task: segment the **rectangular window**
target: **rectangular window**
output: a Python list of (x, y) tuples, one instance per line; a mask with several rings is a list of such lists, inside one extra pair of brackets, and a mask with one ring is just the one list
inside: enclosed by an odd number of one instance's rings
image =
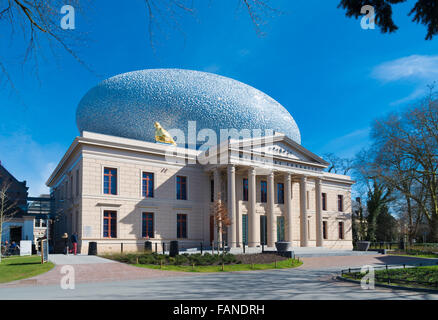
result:
[(306, 208), (309, 209), (310, 207), (310, 206), (309, 191), (306, 191)]
[(284, 184), (282, 183), (278, 183), (277, 186), (277, 200), (278, 204), (284, 204)]
[(40, 219), (35, 219), (34, 222), (34, 227), (40, 227)]
[(326, 193), (322, 193), (322, 210), (326, 211), (327, 209), (327, 195)]
[(106, 238), (116, 238), (117, 236), (117, 212), (115, 211), (104, 211), (103, 232), (103, 237)]
[(249, 215), (246, 214), (242, 215), (242, 239), (243, 243), (247, 245), (248, 243), (248, 216)]
[(248, 201), (248, 179), (243, 179), (243, 201)]
[(183, 176), (177, 176), (177, 199), (180, 200), (187, 200), (187, 177)]
[(76, 172), (76, 196), (79, 196), (79, 169), (77, 169)]
[(344, 239), (344, 222), (339, 222), (339, 239), (342, 240)]
[(70, 178), (70, 191), (69, 189), (70, 194), (70, 198), (73, 198), (74, 194), (73, 193), (73, 181), (74, 183), (73, 178), (74, 180), (73, 174)]
[(261, 201), (262, 203), (266, 203), (267, 201), (267, 182), (265, 181), (261, 181)]
[(267, 216), (260, 216), (260, 235), (261, 243), (265, 245), (267, 244)]
[(142, 215), (142, 237), (144, 238), (148, 237), (149, 238), (154, 238), (154, 214), (150, 212), (143, 212)]
[(154, 173), (147, 172), (143, 172), (142, 175), (142, 196), (146, 198), (150, 198), (154, 197)]
[(338, 195), (338, 210), (339, 212), (343, 212), (343, 195)]
[(177, 238), (187, 238), (187, 215), (185, 214), (177, 214)]
[(327, 221), (323, 221), (323, 239), (328, 239), (327, 234), (328, 236), (327, 229)]
[(118, 195), (117, 194), (117, 169), (111, 168), (104, 168), (104, 194)]
[(278, 216), (277, 219), (277, 241), (285, 241), (284, 218), (283, 216)]
[(214, 180), (211, 180), (210, 185), (210, 199), (211, 197), (210, 201), (213, 202), (214, 202)]

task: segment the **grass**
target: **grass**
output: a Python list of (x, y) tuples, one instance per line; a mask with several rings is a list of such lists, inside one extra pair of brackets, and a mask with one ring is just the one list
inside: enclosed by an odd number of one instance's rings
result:
[(389, 252), (390, 255), (404, 256), (422, 258), (438, 258), (438, 254), (431, 253), (425, 252), (419, 253), (415, 253), (393, 252)]
[[(438, 282), (438, 266), (423, 266), (425, 267), (402, 268), (383, 270), (375, 270), (375, 282), (382, 284), (388, 284), (388, 276), (390, 279), (390, 284), (393, 285), (411, 287), (433, 289), (437, 289), (436, 285)], [(343, 277), (346, 278), (355, 280), (359, 280), (365, 275), (358, 272), (343, 274)], [(418, 283), (409, 283), (409, 281), (416, 282)]]
[(191, 272), (224, 272), (247, 271), (275, 269), (295, 268), (303, 264), (302, 262), (295, 259), (285, 259), (287, 260), (278, 261), (275, 267), (275, 263), (257, 264), (232, 264), (224, 265), (223, 270), (222, 269), (222, 265), (202, 266), (173, 265), (163, 265), (163, 266), (152, 264), (132, 264), (135, 266), (145, 268), (158, 269), (170, 271)]
[(41, 256), (26, 256), (24, 257), (3, 257), (0, 266), (0, 283), (4, 283), (28, 278), (44, 273), (48, 271), (54, 267), (53, 263), (49, 262), (41, 264)]

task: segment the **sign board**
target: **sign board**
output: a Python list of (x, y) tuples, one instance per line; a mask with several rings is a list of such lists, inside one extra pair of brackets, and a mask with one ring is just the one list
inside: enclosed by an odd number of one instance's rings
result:
[(49, 252), (48, 240), (46, 239), (42, 240), (41, 241), (41, 263), (48, 262)]
[(20, 256), (30, 256), (32, 253), (32, 241), (28, 240), (21, 240), (20, 243)]

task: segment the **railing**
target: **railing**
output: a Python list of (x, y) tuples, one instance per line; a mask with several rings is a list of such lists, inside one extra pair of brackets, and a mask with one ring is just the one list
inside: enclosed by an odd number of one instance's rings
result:
[[(422, 267), (433, 266), (438, 265), (438, 262), (433, 262), (428, 263), (424, 263), (412, 264), (394, 265), (372, 266), (374, 269), (381, 270), (385, 270), (388, 272), (382, 276), (380, 273), (375, 273), (374, 277), (376, 281), (389, 284), (404, 284), (418, 286), (418, 285), (433, 288), (438, 289), (438, 281), (423, 281), (402, 279), (392, 276), (389, 272), (389, 270), (407, 270), (417, 267)], [(344, 276), (346, 275), (355, 279), (355, 280), (363, 278), (365, 274), (362, 273), (362, 268), (350, 268), (341, 270), (341, 275)]]

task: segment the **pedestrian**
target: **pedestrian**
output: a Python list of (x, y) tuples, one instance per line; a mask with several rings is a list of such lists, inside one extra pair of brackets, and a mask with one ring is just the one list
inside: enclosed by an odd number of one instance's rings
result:
[(77, 255), (77, 251), (78, 239), (78, 233), (76, 232), (74, 232), (71, 237), (71, 243), (72, 241), (74, 255)]
[(69, 251), (68, 252), (69, 248), (68, 241), (69, 238), (67, 233), (64, 233), (62, 237), (63, 240), (64, 238), (64, 254), (67, 255), (68, 255)]

